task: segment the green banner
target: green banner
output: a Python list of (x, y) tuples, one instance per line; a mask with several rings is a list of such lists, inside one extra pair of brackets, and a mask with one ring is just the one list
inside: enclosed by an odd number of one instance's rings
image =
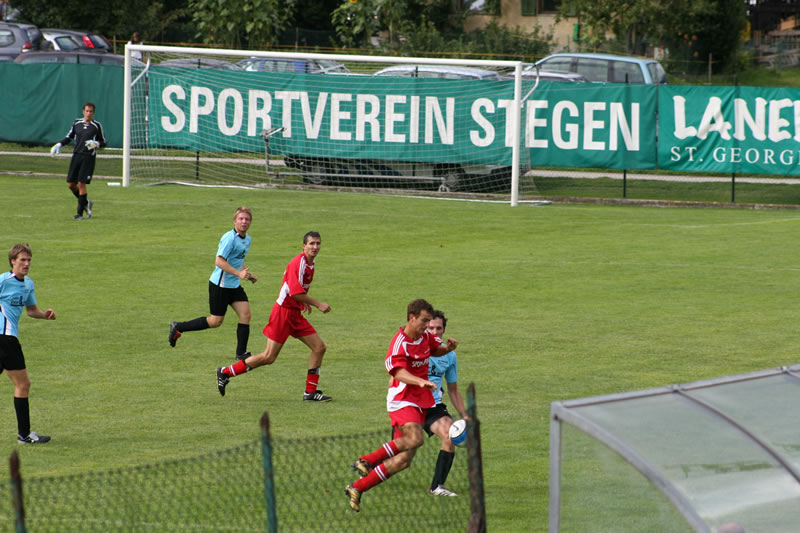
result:
[(657, 112), (656, 86), (643, 85), (542, 82), (523, 105), (525, 146), (530, 150), (530, 165), (538, 166), (632, 169), (655, 169), (656, 144), (655, 127)]
[(263, 150), (262, 130), (273, 128), (284, 128), (270, 139), (270, 153), (310, 156), (437, 162), (464, 162), (505, 165), (511, 162), (510, 136), (506, 130), (507, 118), (513, 95), (513, 83), (468, 80), (422, 79), (306, 74), (251, 73), (188, 69), (162, 69), (154, 67), (150, 79), (149, 117), (149, 141), (156, 146), (204, 150)]
[(659, 102), (660, 109), (658, 163), (659, 168), (680, 171), (796, 175), (800, 172), (800, 91), (793, 89), (745, 87), (677, 87), (663, 86), (660, 91)]
[(0, 140), (39, 144), (53, 144), (66, 136), (74, 119), (82, 117), (82, 107), (85, 102), (90, 101), (96, 104), (96, 118), (103, 126), (108, 145), (114, 147), (122, 147), (123, 123), (123, 68), (119, 66), (76, 64), (21, 64), (13, 62), (0, 62), (0, 93), (2, 97), (0, 108)]

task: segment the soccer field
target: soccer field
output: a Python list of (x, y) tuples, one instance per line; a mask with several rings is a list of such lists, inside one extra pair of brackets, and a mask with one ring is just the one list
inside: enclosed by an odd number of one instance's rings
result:
[[(33, 246), (32, 277), (40, 307), (56, 309), (56, 322), (21, 318), (20, 335), (31, 378), (32, 429), (54, 437), (47, 446), (20, 448), (23, 476), (29, 478), (98, 471), (193, 456), (258, 438), (258, 418), (268, 410), (274, 437), (297, 438), (359, 433), (386, 427), (384, 354), (411, 298), (425, 297), (450, 318), (447, 334), (459, 340), (460, 388), (475, 382), (481, 428), (489, 531), (547, 531), (549, 403), (555, 401), (671, 384), (796, 363), (798, 267), (793, 243), (800, 226), (800, 212), (556, 205), (535, 207), (342, 193), (277, 190), (201, 189), (171, 185), (122, 188), (95, 181), (88, 190), (96, 215), (91, 220), (73, 221), (75, 202), (62, 179), (1, 176), (0, 205), (3, 250), (22, 240)], [(252, 244), (247, 264), (260, 280), (247, 288), (253, 311), (250, 350), (263, 349), (261, 332), (288, 260), (301, 251), (301, 236), (310, 229), (322, 232), (322, 244), (311, 294), (333, 306), (330, 314), (313, 313), (310, 319), (328, 346), (319, 387), (336, 399), (320, 406), (301, 402), (308, 351), (299, 341), (289, 341), (275, 364), (233, 380), (224, 399), (215, 390), (214, 368), (233, 361), (236, 321), (231, 311), (220, 329), (186, 334), (173, 349), (167, 344), (168, 322), (207, 315), (207, 284), (220, 234), (232, 227), (232, 214), (239, 204), (253, 208)], [(4, 377), (0, 451), (6, 458), (17, 447), (11, 383)]]

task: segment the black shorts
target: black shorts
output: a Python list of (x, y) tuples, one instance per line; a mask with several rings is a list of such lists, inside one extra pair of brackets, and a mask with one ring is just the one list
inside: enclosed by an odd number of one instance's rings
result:
[(453, 418), (447, 410), (447, 406), (443, 403), (439, 403), (432, 408), (427, 409), (425, 422), (423, 427), (429, 437), (435, 434), (431, 430), (431, 426), (438, 420), (446, 416), (451, 418)]
[(235, 288), (223, 288), (209, 281), (209, 300), (210, 314), (216, 316), (224, 316), (229, 305), (239, 301), (248, 301), (248, 298), (242, 286)]
[(66, 180), (68, 183), (81, 182), (88, 184), (91, 181), (95, 166), (95, 156), (87, 153), (81, 153), (77, 154), (74, 154), (71, 160), (69, 169)]
[(3, 369), (8, 370), (22, 370), (26, 368), (24, 357), (21, 347), (17, 337), (10, 335), (0, 335), (0, 373)]

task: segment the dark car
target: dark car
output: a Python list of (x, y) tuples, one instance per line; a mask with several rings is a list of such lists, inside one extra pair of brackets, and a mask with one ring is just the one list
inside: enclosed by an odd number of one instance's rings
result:
[(80, 43), (82, 48), (98, 52), (112, 52), (113, 48), (109, 41), (101, 34), (94, 32), (75, 30), (51, 29), (42, 30), (56, 33), (71, 35)]
[(318, 73), (341, 74), (351, 74), (345, 65), (337, 61), (321, 59), (322, 60), (308, 59), (289, 59), (258, 57), (253, 57), (239, 61), (237, 64), (246, 71), (265, 72), (296, 73)]
[[(22, 64), (44, 63), (71, 64), (89, 64), (112, 65), (124, 66), (124, 56), (113, 54), (82, 50), (71, 50), (69, 51), (36, 51), (18, 55), (14, 61)], [(133, 59), (131, 60), (134, 66), (145, 66), (143, 62)]]
[(231, 70), (240, 71), (243, 69), (236, 64), (223, 60), (211, 58), (199, 58), (183, 58), (166, 60), (155, 65), (156, 67), (187, 68), (216, 69), (214, 70)]
[(0, 22), (0, 61), (12, 61), (20, 54), (26, 52), (39, 49), (43, 37), (41, 32), (35, 25), (19, 23)]

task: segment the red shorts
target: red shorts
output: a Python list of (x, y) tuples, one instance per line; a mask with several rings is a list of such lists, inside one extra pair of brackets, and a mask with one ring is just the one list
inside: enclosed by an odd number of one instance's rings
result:
[(263, 334), (270, 339), (281, 344), (285, 343), (289, 336), (297, 338), (315, 334), (316, 330), (314, 328), (302, 314), (300, 310), (283, 307), (276, 302), (273, 306), (267, 325), (263, 328)]
[(396, 411), (389, 412), (390, 421), (394, 430), (394, 438), (398, 438), (403, 435), (399, 428), (408, 423), (416, 423), (420, 425), (423, 425), (425, 421), (425, 410), (414, 406), (408, 406)]

